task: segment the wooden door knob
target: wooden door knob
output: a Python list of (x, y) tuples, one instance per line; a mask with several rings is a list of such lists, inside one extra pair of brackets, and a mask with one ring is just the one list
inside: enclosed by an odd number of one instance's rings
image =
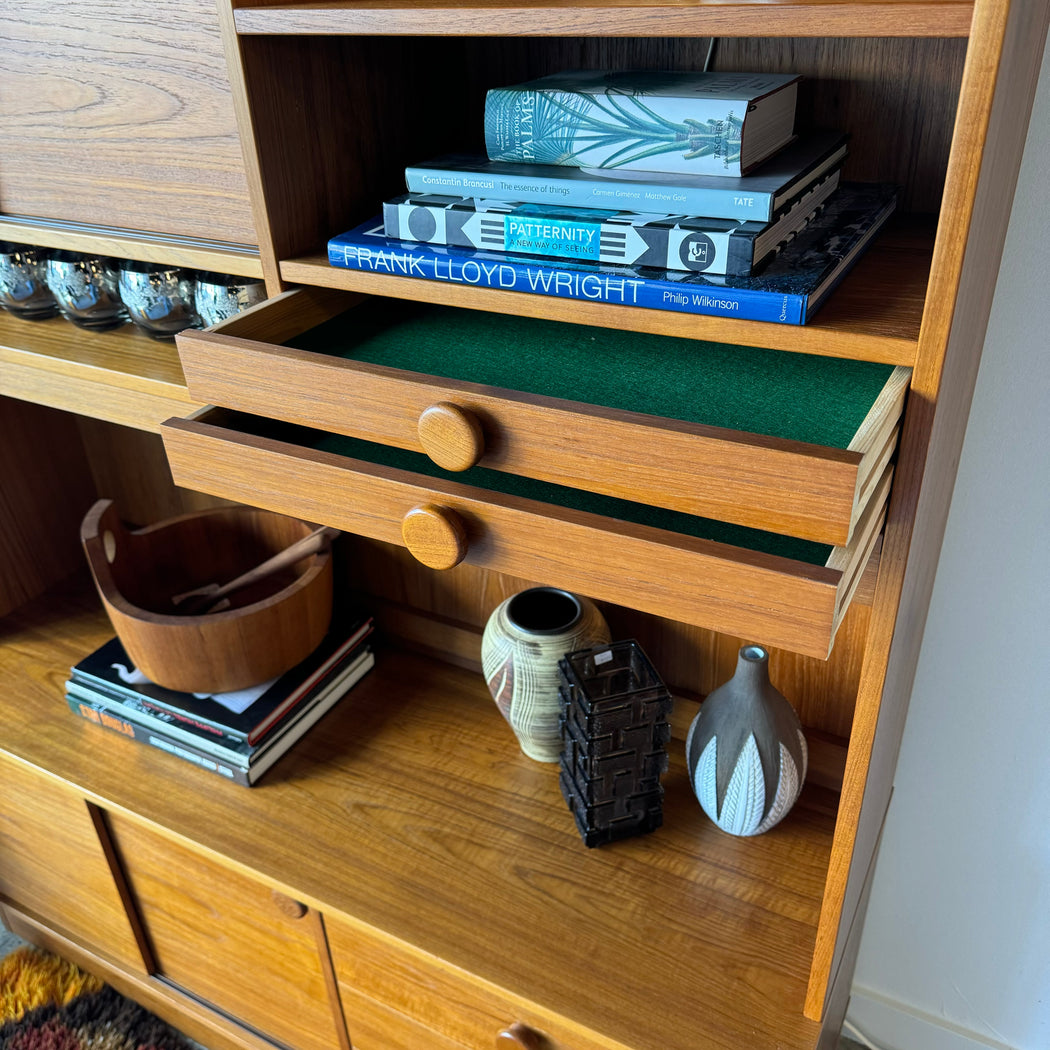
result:
[(466, 530), (461, 520), (454, 510), (433, 504), (423, 504), (415, 507), (406, 514), (402, 522), (402, 536), (406, 546), (415, 558), (426, 566), (437, 569), (449, 569), (458, 564), (466, 556), (468, 545)]
[(425, 409), (420, 416), (417, 427), (419, 437), (425, 452), (435, 463), (445, 469), (453, 471), (463, 471), (476, 464), (484, 451), (484, 437), (481, 424), (474, 414), (450, 402), (439, 402)]
[(271, 890), (272, 899), (278, 910), (290, 918), (297, 919), (304, 917), (307, 913), (308, 909), (306, 905), (276, 890)]
[(496, 1050), (553, 1050), (552, 1045), (544, 1034), (521, 1022), (515, 1022), (498, 1034), (496, 1040)]

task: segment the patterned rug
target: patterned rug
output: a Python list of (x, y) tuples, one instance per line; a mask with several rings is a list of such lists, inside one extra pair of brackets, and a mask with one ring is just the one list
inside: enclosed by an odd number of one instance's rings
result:
[[(115, 990), (61, 958), (31, 947), (16, 947), (0, 959), (0, 1050), (204, 1050), (155, 1016), (118, 994)], [(875, 1044), (855, 1042), (842, 1036), (837, 1050), (862, 1050)], [(0, 925), (0, 956), (6, 949)]]
[(0, 960), (0, 1050), (190, 1050), (191, 1044), (161, 1020), (71, 963), (33, 947), (21, 947)]

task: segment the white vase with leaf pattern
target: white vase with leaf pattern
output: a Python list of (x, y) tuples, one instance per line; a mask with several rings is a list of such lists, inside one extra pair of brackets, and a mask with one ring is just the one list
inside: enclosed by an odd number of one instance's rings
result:
[(798, 717), (788, 700), (770, 683), (767, 651), (755, 644), (741, 647), (734, 677), (708, 694), (690, 728), (686, 744), (686, 756), (692, 787), (704, 811), (723, 831), (740, 836), (758, 835), (770, 829), (788, 813), (800, 794), (807, 770), (808, 750)]

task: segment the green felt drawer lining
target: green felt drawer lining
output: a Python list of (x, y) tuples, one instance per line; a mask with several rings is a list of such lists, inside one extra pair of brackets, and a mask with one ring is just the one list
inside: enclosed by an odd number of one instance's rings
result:
[(888, 365), (616, 330), (425, 304), (371, 300), (287, 341), (290, 347), (446, 378), (840, 449), (847, 449), (893, 370)]

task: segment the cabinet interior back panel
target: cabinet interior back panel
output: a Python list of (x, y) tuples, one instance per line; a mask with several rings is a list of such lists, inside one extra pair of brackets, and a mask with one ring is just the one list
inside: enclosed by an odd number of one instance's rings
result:
[(257, 242), (251, 217), (246, 179), (214, 4), (209, 0), (185, 0), (177, 5), (128, 0), (117, 5), (96, 0), (5, 0), (0, 42), (5, 57), (0, 67), (0, 212), (248, 244)]
[[(376, 214), (382, 200), (404, 191), (404, 167), (447, 152), (482, 152), (485, 90), (560, 70), (578, 68), (702, 69), (710, 41), (706, 38), (469, 38), (394, 36), (242, 36), (239, 41), (243, 53), (264, 194), (278, 258), (287, 258), (317, 250), (331, 236)], [(938, 212), (966, 48), (966, 40), (914, 39), (723, 39), (718, 40), (712, 64), (715, 70), (793, 71), (803, 74), (797, 121), (799, 131), (824, 127), (848, 133), (851, 143), (844, 176), (855, 181), (887, 181), (900, 185), (902, 213)]]

